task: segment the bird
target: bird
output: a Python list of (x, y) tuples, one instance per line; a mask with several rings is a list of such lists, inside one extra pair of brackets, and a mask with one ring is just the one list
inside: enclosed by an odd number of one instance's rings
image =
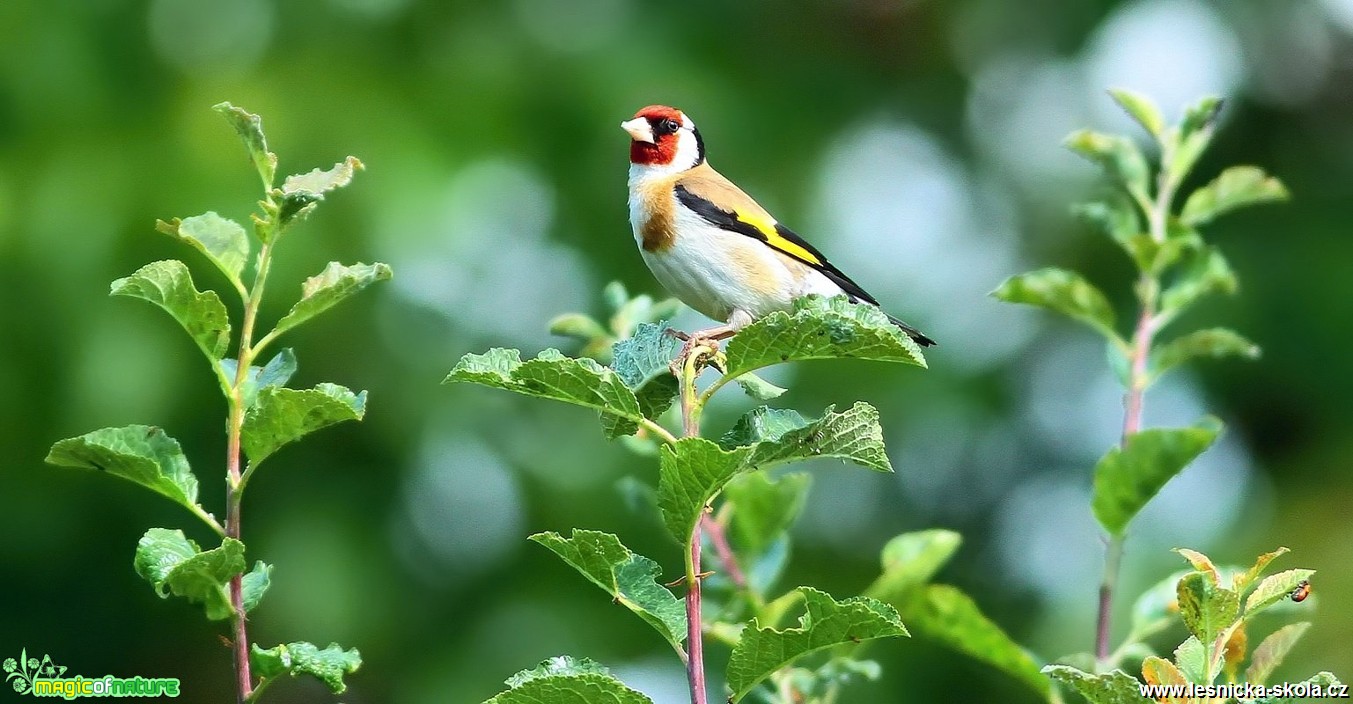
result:
[[(620, 125), (631, 137), (628, 182), (629, 218), (642, 258), (660, 284), (688, 306), (722, 324), (687, 335), (676, 333), (688, 342), (725, 340), (755, 321), (775, 311), (791, 311), (795, 300), (807, 295), (846, 296), (853, 302), (882, 308), (877, 300), (827, 259), (821, 251), (781, 223), (739, 187), (708, 164), (704, 140), (691, 117), (677, 108), (650, 104)], [(933, 346), (935, 341), (898, 318), (888, 315), (890, 321), (921, 346)]]

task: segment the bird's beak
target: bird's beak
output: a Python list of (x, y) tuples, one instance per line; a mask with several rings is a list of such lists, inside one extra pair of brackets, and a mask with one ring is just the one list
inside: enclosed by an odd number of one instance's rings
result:
[(634, 141), (655, 143), (652, 127), (646, 119), (639, 117), (621, 123), (621, 127), (631, 136)]

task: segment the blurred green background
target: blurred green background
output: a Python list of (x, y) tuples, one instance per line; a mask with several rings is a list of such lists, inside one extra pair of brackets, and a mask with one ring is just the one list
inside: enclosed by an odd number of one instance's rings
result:
[[(0, 655), (41, 652), (81, 674), (180, 676), (190, 701), (230, 701), (230, 653), (192, 605), (158, 599), (130, 567), (135, 541), (150, 526), (182, 527), (207, 540), (185, 511), (128, 483), (41, 463), (52, 441), (104, 426), (157, 423), (182, 442), (202, 483), (203, 504), (221, 514), (224, 405), (192, 344), (160, 310), (106, 294), (108, 282), (153, 259), (183, 257), (204, 287), (225, 283), (199, 257), (152, 230), (155, 219), (214, 211), (245, 221), (257, 182), (234, 135), (210, 106), (226, 99), (260, 114), (286, 174), (358, 155), (369, 168), (283, 243), (264, 313), (270, 325), (328, 260), (390, 262), (397, 277), (285, 339), (301, 358), (297, 386), (330, 380), (370, 391), (368, 418), (284, 450), (254, 481), (243, 513), (250, 556), (276, 563), (272, 590), (252, 619), (252, 636), (264, 644), (301, 639), (359, 647), (365, 660), (345, 702), (481, 702), (510, 674), (560, 652), (597, 658), (661, 704), (683, 701), (684, 673), (661, 640), (525, 535), (574, 527), (610, 530), (677, 576), (681, 554), (654, 519), (620, 501), (622, 476), (655, 482), (655, 464), (603, 439), (591, 415), (573, 408), (438, 382), (461, 354), (493, 346), (569, 348), (545, 324), (562, 311), (602, 312), (601, 286), (616, 278), (637, 292), (660, 293), (635, 250), (625, 210), (626, 137), (616, 125), (644, 104), (681, 106), (701, 125), (711, 160), (902, 316), (939, 340), (929, 371), (856, 363), (794, 365), (770, 376), (793, 390), (778, 402), (815, 415), (827, 404), (864, 399), (881, 407), (896, 476), (828, 464), (810, 467), (817, 477), (786, 580), (850, 596), (873, 579), (882, 543), (902, 530), (948, 526), (967, 540), (941, 578), (968, 590), (991, 617), (1044, 660), (1090, 648), (1101, 547), (1088, 505), (1090, 466), (1116, 438), (1120, 400), (1095, 336), (1041, 312), (1000, 305), (984, 295), (1007, 275), (1049, 263), (1081, 269), (1127, 306), (1131, 267), (1115, 247), (1068, 216), (1068, 204), (1100, 187), (1095, 170), (1058, 146), (1073, 127), (1130, 131), (1102, 90), (1116, 84), (1154, 95), (1170, 116), (1205, 91), (1227, 96), (1219, 134), (1194, 183), (1233, 163), (1258, 163), (1288, 183), (1294, 202), (1231, 215), (1209, 230), (1242, 279), (1241, 297), (1206, 304), (1187, 321), (1232, 325), (1264, 346), (1262, 361), (1209, 363), (1174, 377), (1147, 397), (1147, 424), (1184, 424), (1209, 411), (1228, 422), (1226, 438), (1170, 485), (1137, 522), (1124, 563), (1126, 596), (1184, 565), (1168, 548), (1187, 545), (1234, 564), (1282, 544), (1294, 549), (1283, 565), (1315, 568), (1314, 627), (1275, 679), (1295, 679), (1322, 668), (1353, 677), (1349, 510), (1353, 502), (1353, 377), (1346, 359), (1353, 333), (1353, 242), (1347, 222), (1353, 184), (1353, 0), (954, 0), (804, 0), (797, 2), (282, 0), (6, 0), (0, 4), (0, 273)], [(847, 702), (1032, 701), (1016, 681), (918, 638), (873, 647), (885, 676), (847, 691)], [(321, 687), (299, 680), (269, 692), (276, 702), (331, 701)], [(706, 416), (717, 433), (751, 404), (733, 391)], [(1122, 598), (1115, 622), (1124, 628), (1131, 599)]]

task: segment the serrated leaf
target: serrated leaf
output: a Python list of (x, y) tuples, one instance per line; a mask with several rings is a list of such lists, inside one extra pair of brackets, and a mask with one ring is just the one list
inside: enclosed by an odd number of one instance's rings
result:
[(1272, 685), (1276, 687), (1282, 687), (1279, 694), (1269, 697), (1264, 697), (1254, 700), (1254, 704), (1276, 704), (1280, 702), (1305, 702), (1322, 695), (1315, 692), (1316, 686), (1326, 697), (1334, 693), (1333, 687), (1339, 687), (1340, 698), (1344, 698), (1347, 693), (1342, 684), (1333, 674), (1327, 671), (1322, 671), (1301, 682), (1295, 683), (1285, 683), (1281, 685)]
[(278, 386), (270, 386), (259, 391), (256, 403), (246, 411), (241, 438), (243, 448), (251, 464), (257, 465), (281, 447), (319, 429), (344, 421), (362, 419), (365, 411), (366, 391), (356, 393), (338, 384), (322, 383), (311, 389), (291, 389)]
[[(292, 348), (284, 348), (262, 367), (251, 365), (242, 385), (241, 392), (245, 408), (251, 407), (255, 404), (259, 390), (273, 386), (284, 386), (296, 372), (298, 363)], [(236, 377), (238, 361), (230, 358), (220, 360), (220, 364), (226, 379), (233, 383)]]
[(1220, 215), (1245, 206), (1268, 202), (1285, 201), (1290, 194), (1279, 180), (1266, 174), (1262, 169), (1254, 166), (1235, 166), (1225, 170), (1215, 180), (1193, 192), (1187, 200), (1180, 216), (1181, 221), (1189, 225), (1202, 225), (1210, 222)]
[(791, 473), (776, 478), (763, 471), (739, 475), (724, 488), (724, 496), (732, 508), (727, 531), (736, 554), (741, 558), (754, 562), (766, 553), (788, 530), (803, 509), (813, 479), (807, 473)]
[(1149, 429), (1131, 435), (1124, 447), (1111, 448), (1095, 467), (1092, 507), (1097, 520), (1110, 535), (1122, 535), (1131, 520), (1162, 487), (1212, 444), (1221, 430), (1221, 421), (1206, 416), (1192, 427), (1169, 429)]
[(275, 174), (277, 159), (276, 155), (268, 151), (266, 140), (262, 129), (261, 118), (227, 102), (214, 105), (213, 109), (222, 114), (234, 128), (243, 142), (266, 190), (271, 189)]
[(214, 363), (222, 358), (230, 342), (230, 326), (228, 314), (218, 295), (213, 291), (198, 292), (185, 263), (175, 260), (165, 260), (147, 264), (129, 276), (115, 280), (111, 285), (110, 295), (124, 295), (149, 301), (167, 311), (185, 330), (206, 356)]
[(1041, 671), (1054, 680), (1070, 686), (1083, 696), (1091, 704), (1152, 704), (1152, 700), (1140, 694), (1140, 682), (1120, 669), (1116, 669), (1109, 673), (1095, 675), (1067, 665), (1048, 665)]
[(783, 463), (816, 458), (836, 458), (850, 461), (863, 467), (883, 472), (892, 472), (893, 468), (887, 456), (877, 409), (865, 402), (857, 402), (850, 408), (838, 414), (830, 405), (821, 419), (807, 423), (800, 428), (786, 429), (775, 435), (768, 435), (753, 445), (746, 462), (749, 467), (764, 469)]
[[(1149, 685), (1162, 686), (1170, 686), (1187, 685), (1189, 681), (1176, 665), (1169, 661), (1154, 655), (1144, 658), (1142, 665), (1142, 677), (1144, 682)], [(1181, 697), (1164, 697), (1156, 700), (1165, 704), (1187, 704), (1188, 699)]]
[(1164, 127), (1164, 121), (1158, 108), (1150, 98), (1140, 93), (1131, 90), (1120, 88), (1112, 88), (1108, 90), (1111, 97), (1140, 125), (1153, 136), (1158, 137), (1162, 134)]
[(660, 447), (658, 502), (665, 524), (673, 536), (681, 543), (688, 542), (705, 507), (730, 479), (746, 469), (745, 460), (751, 449), (741, 448), (725, 451), (707, 439), (695, 437), (681, 438), (677, 443)]
[(838, 645), (882, 638), (909, 635), (893, 607), (868, 597), (855, 597), (837, 601), (824, 592), (808, 587), (798, 587), (805, 602), (806, 613), (800, 618), (798, 627), (778, 631), (772, 628), (762, 628), (755, 619), (748, 624), (730, 657), (727, 673), (727, 684), (733, 693), (730, 702), (738, 702), (760, 681), (782, 667), (807, 654)]
[(192, 472), (178, 442), (156, 426), (132, 425), (126, 427), (101, 429), (76, 437), (62, 440), (54, 444), (45, 460), (51, 465), (99, 470), (135, 482), (196, 511), (202, 510), (197, 503), (198, 481)]
[(252, 611), (262, 599), (270, 585), (270, 576), (273, 566), (258, 560), (253, 569), (243, 576), (241, 585), (242, 601), (246, 613)]
[(1219, 586), (1221, 582), (1221, 576), (1219, 571), (1208, 556), (1202, 553), (1188, 548), (1175, 548), (1174, 551), (1188, 561), (1195, 571), (1201, 572), (1208, 576), (1212, 583)]
[(240, 541), (227, 537), (218, 548), (202, 551), (179, 530), (152, 528), (145, 533), (138, 543), (134, 563), (137, 573), (152, 584), (158, 596), (166, 599), (170, 594), (183, 597), (194, 603), (203, 605), (208, 619), (221, 621), (234, 615), (225, 586), (232, 577), (245, 571), (244, 546)]
[(671, 374), (670, 365), (680, 352), (681, 344), (677, 339), (666, 333), (666, 323), (640, 323), (631, 337), (616, 342), (612, 347), (612, 369), (628, 387), (634, 391), (643, 415), (654, 420), (669, 408), (680, 390), (675, 377)]
[(347, 689), (344, 677), (357, 671), (362, 663), (359, 651), (355, 648), (345, 650), (334, 642), (322, 650), (310, 642), (292, 642), (264, 650), (257, 644), (252, 644), (250, 659), (257, 675), (267, 678), (288, 674), (292, 676), (309, 675), (324, 683), (334, 694), (341, 694)]
[(1260, 555), (1254, 564), (1245, 572), (1236, 574), (1233, 579), (1233, 589), (1242, 594), (1253, 582), (1259, 578), (1270, 563), (1278, 557), (1290, 552), (1287, 547), (1280, 547), (1273, 551)]
[(1246, 601), (1244, 615), (1247, 619), (1278, 602), (1288, 597), (1300, 582), (1309, 580), (1316, 571), (1308, 569), (1293, 569), (1277, 573), (1264, 578), (1249, 595)]
[(1215, 247), (1206, 247), (1200, 252), (1172, 285), (1164, 291), (1161, 297), (1162, 309), (1171, 316), (1176, 315), (1203, 297), (1215, 293), (1234, 294), (1238, 288), (1238, 282), (1227, 261)]
[(609, 675), (609, 669), (602, 665), (588, 658), (577, 659), (567, 655), (553, 657), (543, 661), (534, 668), (520, 671), (504, 681), (509, 688), (516, 688), (532, 680), (548, 677), (569, 676), (586, 674)]
[(686, 635), (684, 604), (657, 580), (662, 570), (657, 563), (626, 548), (615, 535), (602, 532), (573, 529), (570, 539), (553, 532), (532, 534), (529, 539), (549, 549), (610, 595), (616, 601), (632, 611), (655, 629), (679, 652)]
[(1064, 146), (1081, 156), (1097, 164), (1110, 176), (1121, 183), (1137, 200), (1147, 200), (1149, 171), (1145, 158), (1133, 141), (1120, 136), (1100, 133), (1089, 130), (1077, 130), (1065, 139)]
[(608, 674), (584, 673), (582, 674), (535, 677), (488, 700), (483, 704), (654, 704), (650, 698), (628, 687)]
[(1246, 671), (1245, 682), (1263, 685), (1276, 668), (1281, 665), (1287, 654), (1295, 645), (1311, 624), (1307, 622), (1299, 622), (1283, 626), (1266, 637), (1253, 652), (1250, 664)]
[(886, 600), (897, 607), (901, 619), (915, 635), (937, 641), (956, 651), (999, 669), (1027, 685), (1046, 698), (1049, 683), (1029, 653), (1014, 641), (997, 625), (985, 616), (975, 602), (958, 588), (948, 585), (929, 584), (920, 589), (908, 590), (903, 597)]
[(1196, 636), (1191, 635), (1174, 650), (1176, 665), (1189, 681), (1198, 684), (1210, 684), (1206, 674), (1209, 655), (1206, 648)]
[(1150, 358), (1153, 378), (1158, 378), (1173, 368), (1192, 359), (1203, 357), (1222, 358), (1232, 356), (1250, 360), (1258, 359), (1260, 355), (1260, 348), (1252, 342), (1235, 332), (1225, 328), (1211, 328), (1193, 332), (1174, 339), (1156, 349)]
[(929, 582), (933, 577), (952, 557), (962, 542), (961, 534), (940, 528), (901, 534), (891, 539), (882, 550), (881, 558), (882, 566), (880, 575), (864, 594), (897, 605), (919, 587)]
[(990, 294), (999, 300), (1041, 307), (1060, 313), (1090, 326), (1112, 341), (1120, 339), (1114, 328), (1115, 316), (1108, 301), (1099, 289), (1074, 272), (1056, 268), (1046, 268), (1010, 277)]
[(1204, 644), (1213, 644), (1219, 635), (1236, 620), (1239, 613), (1239, 595), (1233, 591), (1214, 584), (1209, 576), (1200, 572), (1192, 572), (1181, 579), (1177, 587), (1177, 593), (1181, 616), (1187, 628)]
[(360, 160), (353, 156), (348, 156), (345, 160), (326, 170), (316, 168), (309, 172), (286, 177), (281, 190), (285, 194), (304, 192), (318, 196), (322, 196), (330, 191), (346, 186), (350, 183), (356, 171), (362, 170), (364, 166)]
[(345, 265), (331, 261), (320, 274), (309, 278), (302, 284), (302, 297), (275, 326), (275, 333), (279, 334), (311, 319), (376, 282), (390, 279), (392, 275), (391, 269), (384, 263)]
[(248, 257), (250, 249), (247, 233), (241, 225), (212, 211), (184, 219), (174, 218), (168, 222), (157, 221), (156, 226), (158, 230), (188, 244), (202, 252), (236, 287), (242, 287), (240, 276)]
[(494, 348), (483, 354), (465, 354), (442, 383), (466, 382), (507, 390), (526, 395), (557, 400), (598, 410), (605, 416), (614, 416), (615, 422), (602, 424), (609, 437), (631, 434), (645, 418), (635, 395), (614, 371), (588, 359), (575, 359), (566, 357), (556, 350), (546, 349), (533, 360), (521, 361), (520, 352), (513, 349)]
[(918, 346), (879, 309), (871, 305), (851, 303), (845, 296), (826, 298), (814, 294), (796, 299), (792, 312), (775, 312), (743, 328), (728, 344), (726, 353), (727, 375), (735, 378), (764, 367), (785, 362), (815, 359), (856, 358), (927, 366)]

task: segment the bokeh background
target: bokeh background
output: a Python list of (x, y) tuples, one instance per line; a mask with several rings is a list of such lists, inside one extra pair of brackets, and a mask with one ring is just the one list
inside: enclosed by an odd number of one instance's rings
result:
[[(605, 529), (679, 574), (681, 554), (653, 518), (620, 501), (622, 477), (655, 482), (654, 464), (604, 440), (586, 411), (439, 382), (461, 354), (492, 346), (572, 348), (545, 328), (560, 311), (602, 313), (601, 286), (612, 280), (659, 295), (632, 242), (625, 208), (626, 140), (617, 123), (656, 101), (681, 106), (701, 125), (713, 163), (822, 248), (893, 310), (939, 340), (929, 371), (859, 363), (801, 364), (771, 374), (793, 390), (779, 401), (808, 414), (863, 398), (881, 407), (895, 476), (827, 463), (819, 467), (786, 582), (814, 584), (846, 597), (873, 579), (882, 543), (900, 531), (940, 526), (962, 531), (966, 544), (940, 578), (968, 590), (992, 618), (1044, 660), (1090, 648), (1101, 547), (1088, 507), (1091, 465), (1117, 437), (1119, 396), (1094, 335), (1046, 314), (995, 303), (985, 294), (1009, 274), (1048, 264), (1080, 268), (1126, 307), (1132, 270), (1113, 244), (1070, 218), (1068, 204), (1101, 187), (1095, 170), (1058, 146), (1074, 127), (1131, 131), (1102, 89), (1126, 86), (1156, 97), (1170, 117), (1203, 92), (1227, 97), (1218, 136), (1193, 184), (1234, 163), (1257, 163), (1285, 180), (1295, 200), (1226, 217), (1209, 230), (1242, 278), (1241, 296), (1209, 302), (1185, 321), (1232, 325), (1264, 346), (1262, 361), (1209, 363), (1173, 376), (1147, 398), (1148, 424), (1184, 424), (1209, 411), (1228, 422), (1225, 438), (1171, 484), (1136, 523), (1125, 560), (1125, 595), (1183, 566), (1167, 549), (1187, 545), (1234, 564), (1282, 544), (1294, 549), (1285, 565), (1317, 568), (1314, 626), (1277, 679), (1328, 669), (1353, 677), (1350, 560), (1353, 291), (1348, 214), (1353, 195), (1353, 0), (957, 0), (833, 0), (649, 3), (626, 0), (514, 0), (503, 2), (197, 0), (5, 0), (0, 11), (0, 655), (41, 652), (83, 674), (180, 676), (193, 702), (230, 700), (229, 653), (192, 605), (157, 599), (130, 567), (135, 541), (148, 526), (181, 526), (206, 539), (187, 512), (128, 483), (41, 463), (52, 441), (112, 424), (157, 423), (181, 440), (202, 482), (204, 504), (221, 514), (224, 405), (193, 346), (160, 310), (106, 294), (108, 282), (155, 258), (184, 257), (203, 286), (224, 283), (201, 259), (153, 231), (154, 219), (216, 211), (245, 222), (257, 183), (232, 132), (209, 106), (227, 99), (261, 114), (284, 174), (358, 155), (369, 168), (283, 243), (263, 318), (274, 321), (327, 260), (390, 262), (397, 278), (287, 337), (300, 357), (299, 386), (328, 380), (370, 390), (369, 417), (284, 450), (250, 486), (244, 535), (253, 556), (277, 564), (272, 589), (251, 622), (261, 643), (301, 639), (360, 647), (365, 660), (345, 702), (482, 702), (513, 672), (560, 652), (594, 657), (663, 704), (684, 699), (683, 671), (656, 636), (525, 536), (538, 530)], [(874, 648), (885, 676), (847, 691), (847, 702), (1033, 701), (1013, 679), (919, 639)], [(300, 680), (271, 691), (277, 702), (331, 701), (322, 688)], [(734, 391), (707, 415), (716, 432), (751, 404)]]

